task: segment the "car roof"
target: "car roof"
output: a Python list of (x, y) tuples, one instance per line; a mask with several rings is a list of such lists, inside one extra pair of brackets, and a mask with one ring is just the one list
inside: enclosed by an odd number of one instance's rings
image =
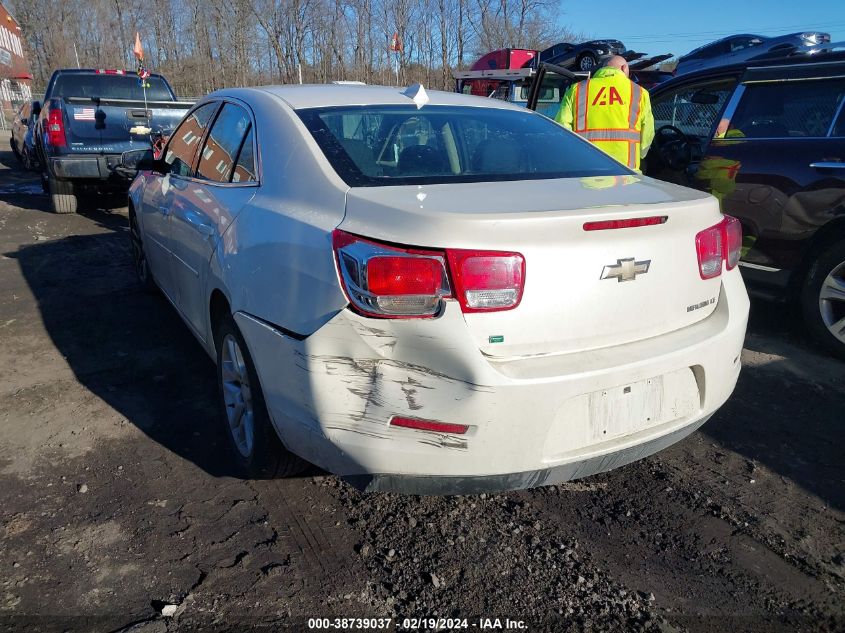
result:
[[(399, 87), (345, 84), (293, 84), (287, 85), (265, 86), (243, 90), (257, 90), (271, 94), (283, 100), (293, 109), (302, 109), (316, 107), (371, 105), (409, 105), (415, 102), (404, 92), (409, 91), (409, 87)], [(426, 105), (439, 105), (483, 107), (524, 111), (524, 108), (500, 100), (435, 90), (425, 90), (429, 100)], [(228, 92), (220, 90), (220, 97)]]
[(736, 34), (728, 36), (715, 40), (700, 46), (679, 57), (679, 61), (687, 58), (698, 52), (715, 45), (738, 38), (756, 38), (766, 41), (764, 40), (775, 39), (769, 37), (746, 33), (742, 34)]
[(679, 75), (663, 83), (659, 87), (660, 91), (686, 82), (712, 78), (716, 79), (732, 75), (744, 75), (756, 79), (802, 78), (845, 75), (845, 52), (827, 53), (823, 59), (797, 56), (779, 58), (769, 60), (751, 61), (710, 68)]

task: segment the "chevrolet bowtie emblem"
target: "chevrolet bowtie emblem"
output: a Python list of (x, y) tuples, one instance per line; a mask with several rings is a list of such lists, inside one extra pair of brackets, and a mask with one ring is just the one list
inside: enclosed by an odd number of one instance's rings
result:
[(617, 264), (613, 265), (605, 266), (600, 279), (615, 279), (619, 282), (635, 280), (638, 274), (645, 274), (649, 271), (650, 260), (640, 261), (636, 261), (634, 258), (618, 259)]

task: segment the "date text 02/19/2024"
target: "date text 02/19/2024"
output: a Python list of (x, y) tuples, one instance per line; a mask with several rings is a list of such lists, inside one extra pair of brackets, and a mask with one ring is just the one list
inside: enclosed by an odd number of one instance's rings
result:
[[(485, 630), (528, 630), (527, 624), (522, 620), (513, 620), (509, 618), (479, 618), (473, 621), (465, 618), (416, 617), (418, 618), (403, 618), (396, 621), (396, 630), (468, 630), (472, 629)], [(308, 630), (334, 630), (347, 631), (363, 629), (369, 630), (376, 629), (391, 629), (394, 623), (392, 618), (308, 618)]]

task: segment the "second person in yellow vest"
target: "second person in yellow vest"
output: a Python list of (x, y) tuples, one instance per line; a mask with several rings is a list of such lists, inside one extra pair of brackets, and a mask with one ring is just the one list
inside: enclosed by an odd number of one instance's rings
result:
[(566, 92), (555, 120), (559, 123), (593, 143), (612, 157), (636, 170), (640, 169), (641, 157), (645, 155), (654, 137), (654, 123), (648, 91), (629, 79), (628, 61), (619, 56), (614, 56), (589, 79), (573, 84)]

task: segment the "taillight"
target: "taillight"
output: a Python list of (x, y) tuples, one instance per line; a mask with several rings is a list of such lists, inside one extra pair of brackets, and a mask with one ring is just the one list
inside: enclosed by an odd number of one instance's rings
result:
[(365, 315), (389, 318), (415, 318), (435, 316), (440, 310), (442, 298), (451, 295), (443, 252), (404, 248), (377, 243), (336, 229), (333, 234), (333, 245), (344, 290), (354, 308)]
[(723, 260), (727, 270), (731, 270), (737, 265), (740, 255), (742, 240), (741, 224), (737, 219), (726, 215), (721, 222), (700, 232), (696, 236), (696, 247), (701, 279), (710, 279), (721, 275)]
[(455, 287), (455, 295), (465, 313), (507, 310), (517, 307), (521, 301), (525, 275), (525, 262), (522, 254), (510, 252), (481, 251), (449, 249), (447, 255)]
[(525, 263), (521, 253), (451, 249), (443, 251), (383, 244), (336, 229), (333, 233), (333, 246), (343, 288), (353, 308), (363, 315), (386, 318), (423, 318), (436, 316), (440, 312), (442, 300), (453, 297), (457, 299), (463, 312), (486, 312), (512, 309), (519, 305), (524, 287)]
[(47, 120), (47, 140), (50, 145), (56, 147), (62, 147), (66, 146), (66, 139), (63, 118), (63, 113), (61, 109), (54, 108), (49, 110)]
[(723, 239), (724, 245), (726, 266), (727, 270), (731, 270), (738, 264), (741, 252), (742, 242), (742, 228), (739, 220), (731, 216), (725, 216), (723, 221), (724, 235)]

